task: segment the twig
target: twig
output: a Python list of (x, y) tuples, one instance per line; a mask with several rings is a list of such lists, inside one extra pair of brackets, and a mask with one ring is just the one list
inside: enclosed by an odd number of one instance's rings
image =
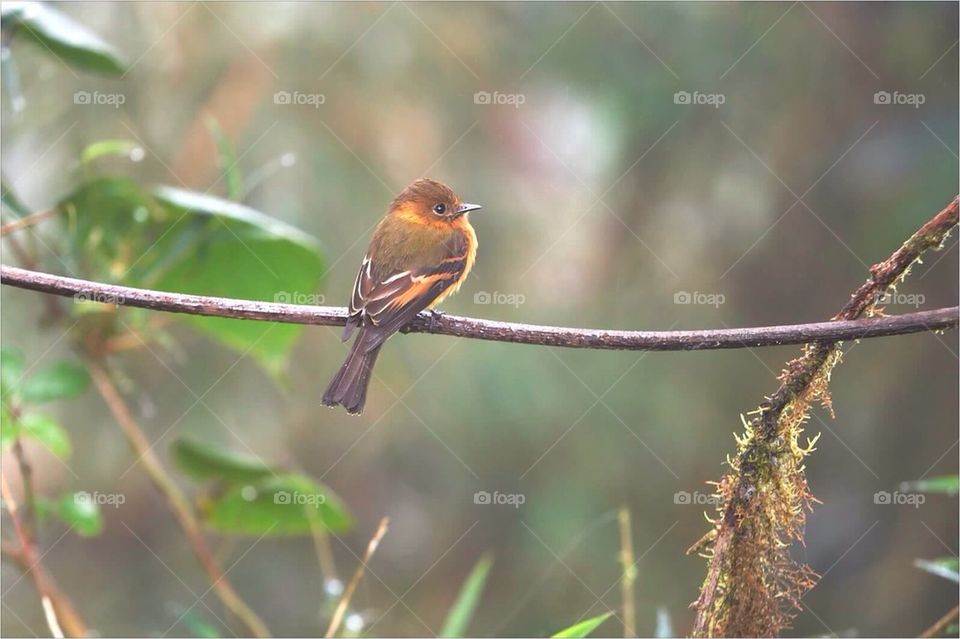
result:
[(0, 238), (8, 234), (19, 229), (31, 226), (49, 217), (56, 212), (56, 208), (43, 211), (37, 212), (0, 226)]
[(359, 583), (363, 576), (367, 566), (383, 537), (386, 533), (389, 522), (389, 517), (382, 517), (376, 532), (369, 542), (365, 553), (352, 577), (339, 602), (325, 634), (326, 639), (334, 636), (338, 629), (352, 597)]
[[(35, 526), (36, 504), (32, 478), (33, 474), (32, 469), (22, 445), (22, 439), (19, 435), (13, 442), (12, 451), (17, 462), (21, 478), (24, 500), (23, 508), (24, 512), (23, 523), (28, 539), (32, 540), (35, 533)], [(12, 415), (13, 420), (19, 420), (19, 415)]]
[(187, 499), (171, 477), (165, 471), (142, 430), (118, 390), (101, 364), (88, 356), (86, 362), (94, 382), (154, 484), (164, 496), (206, 573), (214, 589), (225, 606), (257, 637), (269, 637), (269, 630), (258, 616), (238, 595), (220, 567), (209, 547)]
[(307, 509), (307, 517), (314, 545), (315, 554), (323, 577), (323, 586), (329, 597), (330, 591), (326, 590), (333, 584), (340, 584), (327, 529), (314, 509)]
[(634, 586), (637, 575), (637, 568), (635, 564), (635, 556), (632, 535), (632, 528), (630, 512), (625, 505), (619, 509), (618, 516), (620, 539), (620, 559), (622, 567), (621, 585), (621, 596), (623, 604), (623, 637), (628, 638), (636, 637), (636, 614), (634, 596)]
[(16, 554), (5, 552), (7, 556), (12, 557), (18, 564), (23, 572), (30, 575), (40, 598), (46, 622), (53, 636), (62, 638), (66, 628), (66, 634), (72, 637), (88, 636), (87, 627), (69, 600), (56, 586), (53, 581), (42, 568), (35, 548), (19, 516), (17, 504), (8, 485), (5, 475), (0, 472), (0, 492), (20, 543), (20, 552)]
[[(812, 449), (812, 441), (805, 450), (795, 442), (812, 400), (819, 399), (829, 407), (826, 384), (840, 354), (840, 341), (818, 341), (808, 345), (802, 357), (789, 363), (776, 392), (760, 405), (755, 417), (750, 421), (738, 455), (730, 463), (734, 469), (718, 485), (723, 500), (716, 523), (707, 575), (697, 602), (693, 636), (776, 634), (789, 620), (789, 613), (782, 610), (787, 604), (798, 605), (800, 594), (814, 584), (812, 570), (792, 563), (786, 550), (788, 539), (802, 539), (804, 516), (813, 499), (807, 490), (801, 458)], [(925, 224), (887, 259), (870, 268), (871, 276), (855, 293), (833, 320), (848, 321), (872, 314), (888, 289), (904, 278), (925, 251), (940, 247), (959, 220), (960, 198), (954, 198), (944, 209)]]
[[(951, 328), (957, 326), (960, 309), (953, 307), (902, 315), (853, 321), (838, 321), (767, 327), (688, 331), (628, 331), (554, 327), (502, 322), (446, 315), (436, 316), (428, 312), (422, 313), (403, 331), (447, 335), (494, 341), (576, 348), (625, 350), (676, 351), (727, 349), (806, 343), (822, 340), (846, 340), (895, 335)], [(314, 325), (341, 326), (346, 322), (347, 309), (340, 307), (309, 306), (191, 295), (125, 287), (60, 276), (3, 265), (0, 269), (0, 284), (63, 296), (156, 310), (199, 315)]]
[(923, 638), (932, 638), (942, 636), (950, 625), (960, 619), (960, 606), (955, 606), (920, 635)]

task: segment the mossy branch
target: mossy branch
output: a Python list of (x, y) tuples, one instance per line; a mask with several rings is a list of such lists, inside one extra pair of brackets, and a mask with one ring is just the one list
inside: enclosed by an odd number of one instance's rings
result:
[[(815, 584), (816, 575), (809, 567), (793, 561), (788, 550), (792, 541), (802, 541), (805, 518), (815, 500), (808, 490), (802, 459), (812, 451), (816, 440), (799, 443), (811, 403), (818, 401), (830, 410), (829, 378), (841, 355), (841, 341), (819, 341), (805, 345), (802, 356), (788, 363), (780, 378), (781, 386), (744, 421), (745, 433), (737, 438), (738, 452), (728, 460), (732, 470), (717, 484), (720, 500), (714, 528), (690, 550), (704, 552), (709, 558), (708, 570), (698, 599), (693, 604), (696, 610), (693, 636), (774, 636), (789, 625), (803, 594)], [(951, 230), (957, 225), (960, 198), (956, 198), (944, 209), (924, 225), (887, 259), (871, 267), (869, 279), (859, 288), (833, 320), (848, 321), (883, 314), (879, 306), (888, 290), (900, 283), (927, 250), (940, 248)]]

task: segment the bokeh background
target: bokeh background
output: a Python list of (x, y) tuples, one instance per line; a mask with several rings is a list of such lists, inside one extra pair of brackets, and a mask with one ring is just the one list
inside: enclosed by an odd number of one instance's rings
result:
[[(143, 157), (104, 160), (114, 175), (226, 195), (208, 117), (215, 119), (232, 145), (247, 188), (243, 203), (310, 233), (322, 244), (324, 280), (315, 291), (335, 306), (345, 303), (372, 226), (401, 187), (423, 175), (442, 180), (485, 208), (472, 216), (481, 242), (477, 266), (459, 294), (444, 305), (448, 313), (541, 324), (662, 330), (800, 323), (832, 317), (877, 262), (957, 194), (958, 6), (952, 3), (125, 3), (59, 4), (60, 9), (120, 49), (131, 67), (122, 79), (75, 72), (29, 42), (12, 43), (22, 95), (3, 98), (4, 177), (33, 211), (51, 207), (77, 187), (80, 150), (102, 139), (132, 139)], [(639, 633), (653, 634), (659, 608), (668, 612), (675, 634), (687, 633), (706, 562), (683, 552), (707, 530), (703, 499), (723, 472), (741, 417), (777, 387), (775, 376), (799, 348), (648, 354), (551, 349), (419, 335), (397, 337), (384, 349), (362, 418), (320, 406), (320, 393), (345, 354), (336, 330), (314, 327), (301, 332), (280, 375), (184, 324), (173, 323), (164, 343), (116, 355), (126, 395), (165, 464), (175, 437), (188, 434), (310, 474), (335, 490), (356, 517), (353, 529), (330, 540), (340, 577), (349, 577), (382, 515), (392, 524), (353, 601), (366, 635), (435, 635), (466, 574), (484, 552), (495, 560), (469, 635), (543, 635), (620, 605), (616, 509), (623, 504), (633, 513)], [(912, 636), (957, 603), (957, 585), (914, 568), (913, 560), (957, 554), (957, 499), (930, 495), (921, 507), (874, 504), (876, 491), (895, 491), (902, 481), (957, 472), (957, 333), (874, 339), (851, 345), (831, 381), (836, 418), (817, 408), (808, 429), (823, 434), (807, 466), (811, 490), (822, 502), (809, 517), (806, 544), (794, 553), (822, 576), (788, 634)], [(100, 635), (194, 634), (199, 626), (175, 622), (209, 586), (171, 514), (142, 472), (99, 395), (92, 391), (52, 407), (73, 438), (74, 452), (62, 465), (40, 447), (30, 445), (39, 493), (83, 490), (125, 494), (124, 506), (104, 509), (104, 531), (83, 539), (54, 521), (41, 529), (42, 560)], [(310, 537), (212, 540), (237, 589), (278, 635), (318, 635), (325, 627), (330, 603)], [(70, 343), (38, 294), (2, 288), (3, 345), (23, 348), (31, 364), (70, 356)], [(956, 237), (911, 275), (888, 312), (954, 305), (958, 296)], [(2, 633), (12, 637), (47, 633), (30, 581), (4, 563)], [(61, 227), (51, 221), (34, 229), (42, 269), (71, 275), (55, 256)], [(74, 104), (76, 90), (124, 95), (120, 107)], [(522, 506), (475, 504), (478, 490), (523, 495)], [(884, 104), (876, 92), (922, 97), (922, 104)], [(201, 605), (193, 615), (230, 635)], [(596, 634), (618, 637), (620, 624), (612, 618)], [(17, 487), (15, 468), (5, 453), (4, 472)], [(222, 617), (215, 593), (202, 600)], [(191, 494), (196, 485), (170, 470)], [(4, 264), (19, 263), (5, 244)]]

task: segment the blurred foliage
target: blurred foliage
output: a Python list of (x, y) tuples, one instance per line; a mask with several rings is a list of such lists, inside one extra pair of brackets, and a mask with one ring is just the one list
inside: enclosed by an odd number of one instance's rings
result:
[(258, 459), (234, 453), (196, 441), (180, 439), (173, 444), (173, 458), (182, 470), (198, 480), (213, 482), (211, 490), (199, 497), (199, 510), (207, 525), (213, 530), (226, 534), (266, 536), (311, 535), (318, 523), (328, 530), (342, 533), (352, 527), (353, 519), (342, 502), (329, 488), (302, 474), (285, 472)]
[(557, 632), (551, 636), (555, 638), (582, 638), (587, 637), (610, 617), (613, 613), (609, 612), (585, 620)]
[(126, 64), (117, 50), (98, 36), (64, 14), (39, 2), (26, 2), (12, 1), (2, 4), (2, 26), (5, 37), (21, 37), (34, 43), (59, 59), (81, 70), (120, 75), (126, 71)]
[(477, 562), (464, 582), (455, 601), (448, 613), (440, 632), (440, 637), (462, 637), (468, 635), (469, 624), (480, 601), (493, 560), (491, 556), (487, 555), (483, 557)]

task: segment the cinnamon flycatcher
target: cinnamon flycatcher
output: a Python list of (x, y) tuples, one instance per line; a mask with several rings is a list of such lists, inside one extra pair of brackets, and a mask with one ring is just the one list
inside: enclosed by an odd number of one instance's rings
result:
[(342, 339), (346, 342), (356, 328), (359, 332), (344, 363), (325, 391), (322, 401), (327, 406), (341, 405), (351, 414), (360, 414), (363, 409), (374, 363), (383, 344), (391, 335), (408, 324), (423, 310), (431, 309), (460, 288), (474, 263), (478, 242), (467, 213), (480, 209), (479, 205), (465, 203), (447, 186), (430, 179), (420, 179), (405, 188), (391, 204), (386, 215), (376, 228), (356, 279), (349, 307), (349, 313)]

